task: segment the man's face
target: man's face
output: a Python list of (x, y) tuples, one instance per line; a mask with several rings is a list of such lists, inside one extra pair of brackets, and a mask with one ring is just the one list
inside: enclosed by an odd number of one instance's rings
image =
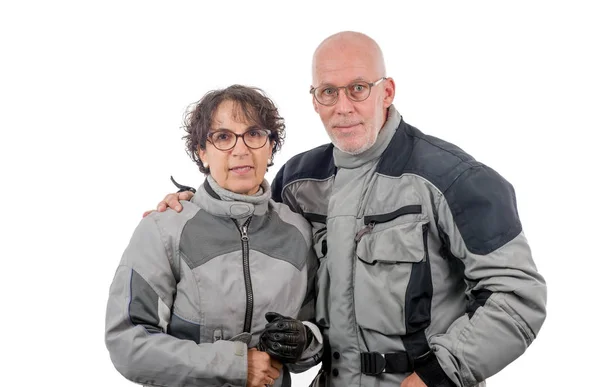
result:
[[(338, 101), (333, 106), (325, 106), (313, 99), (313, 103), (315, 110), (319, 115), (332, 142), (337, 148), (346, 153), (359, 154), (367, 150), (375, 143), (379, 131), (385, 123), (387, 108), (392, 104), (394, 93), (394, 81), (388, 78), (372, 88), (369, 96), (365, 101), (355, 102), (348, 98), (344, 89), (338, 89)], [(342, 51), (324, 50), (317, 56), (313, 76), (313, 87), (328, 85), (336, 87), (349, 85), (357, 81), (375, 82), (385, 74), (378, 74), (376, 63), (372, 56), (359, 50), (350, 50)]]

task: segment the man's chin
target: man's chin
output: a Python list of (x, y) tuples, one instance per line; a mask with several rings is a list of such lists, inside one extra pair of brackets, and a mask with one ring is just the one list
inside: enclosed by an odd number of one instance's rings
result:
[(363, 143), (365, 142), (359, 144), (355, 143), (349, 143), (345, 141), (340, 141), (332, 139), (334, 146), (342, 152), (347, 154), (354, 155), (358, 155), (362, 153), (371, 148), (374, 144), (367, 143)]

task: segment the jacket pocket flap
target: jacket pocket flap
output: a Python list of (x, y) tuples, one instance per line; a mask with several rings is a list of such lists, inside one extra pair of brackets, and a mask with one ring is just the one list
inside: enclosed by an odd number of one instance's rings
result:
[(414, 222), (401, 224), (378, 231), (375, 230), (371, 233), (364, 235), (360, 240), (357, 247), (357, 255), (360, 260), (368, 264), (385, 263), (415, 263), (423, 261), (425, 257), (424, 241), (423, 236), (423, 228), (425, 221)]

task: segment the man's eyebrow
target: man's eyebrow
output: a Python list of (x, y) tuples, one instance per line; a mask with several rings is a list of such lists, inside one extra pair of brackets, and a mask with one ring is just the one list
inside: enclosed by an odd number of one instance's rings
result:
[[(366, 78), (362, 77), (359, 77), (355, 78), (345, 85), (343, 86), (345, 86), (358, 82), (367, 82)], [(329, 86), (337, 87), (336, 86), (336, 85), (330, 82), (321, 82), (318, 87)]]

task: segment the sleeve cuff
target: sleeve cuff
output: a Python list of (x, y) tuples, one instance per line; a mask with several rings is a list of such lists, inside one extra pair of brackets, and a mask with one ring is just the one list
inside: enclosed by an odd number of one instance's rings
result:
[(453, 382), (446, 374), (441, 367), (435, 354), (431, 353), (428, 357), (421, 362), (415, 364), (415, 372), (428, 387), (458, 387)]
[(323, 337), (319, 329), (315, 324), (308, 321), (301, 322), (312, 332), (313, 336), (312, 342), (308, 345), (306, 349), (302, 354), (301, 358), (305, 359), (309, 358), (318, 354), (322, 351), (323, 347)]

